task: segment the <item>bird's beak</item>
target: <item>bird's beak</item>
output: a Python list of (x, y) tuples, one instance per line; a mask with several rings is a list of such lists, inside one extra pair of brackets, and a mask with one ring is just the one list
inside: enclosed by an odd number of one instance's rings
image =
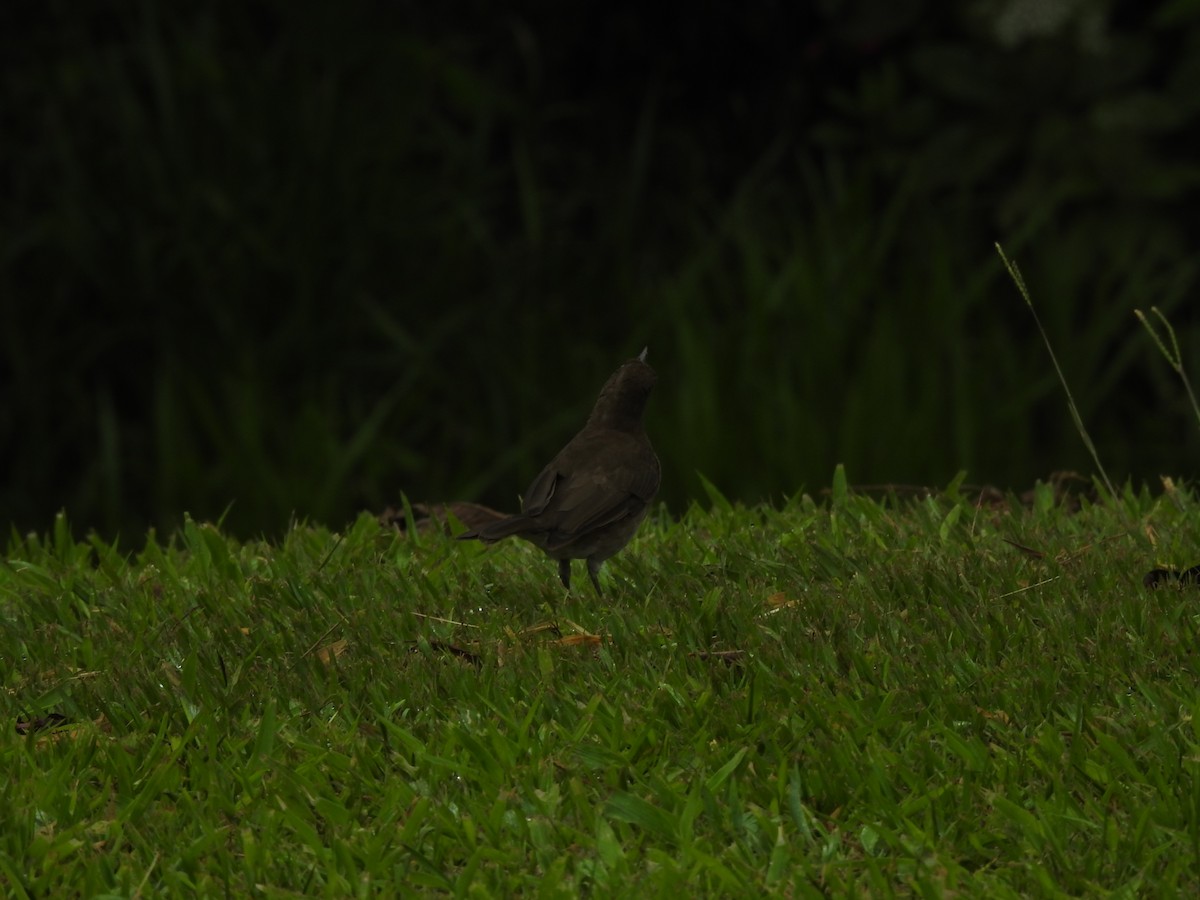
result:
[(648, 351), (648, 346), (643, 349), (643, 351), (638, 355), (637, 359), (641, 362), (645, 362)]

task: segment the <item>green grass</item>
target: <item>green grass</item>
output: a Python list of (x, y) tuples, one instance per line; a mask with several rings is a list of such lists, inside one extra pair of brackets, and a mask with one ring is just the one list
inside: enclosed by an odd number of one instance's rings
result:
[[(135, 549), (73, 539), (63, 518), (46, 537), (13, 537), (1, 570), (0, 889), (9, 896), (185, 895), (358, 896), (392, 893), (566, 896), (849, 896), (1186, 896), (1200, 892), (1200, 670), (1196, 590), (1143, 590), (1140, 577), (1154, 565), (1200, 563), (1199, 500), (1190, 490), (1135, 491), (1070, 512), (1043, 486), (1031, 505), (979, 508), (957, 482), (931, 498), (881, 501), (854, 494), (840, 470), (828, 499), (799, 495), (779, 508), (731, 506), (713, 489), (711, 508), (650, 518), (633, 544), (605, 568), (608, 598), (560, 591), (552, 563), (521, 542), (478, 549), (436, 533), (398, 536), (364, 515), (342, 534), (301, 523), (276, 544), (235, 542), (214, 526), (188, 521), (176, 536)], [(55, 712), (66, 720), (22, 735), (17, 727)]]

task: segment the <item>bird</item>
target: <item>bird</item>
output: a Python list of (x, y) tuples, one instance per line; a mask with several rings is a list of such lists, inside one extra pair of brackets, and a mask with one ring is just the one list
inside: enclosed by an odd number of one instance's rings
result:
[(586, 559), (587, 571), (597, 595), (602, 595), (598, 574), (603, 563), (623, 548), (634, 536), (661, 484), (661, 465), (643, 426), (643, 414), (658, 375), (646, 361), (647, 347), (638, 356), (623, 363), (605, 383), (583, 428), (567, 443), (531, 483), (522, 500), (522, 512), (459, 534), (458, 540), (478, 540), (488, 545), (513, 535), (533, 543), (558, 563), (559, 579), (570, 592), (571, 560)]

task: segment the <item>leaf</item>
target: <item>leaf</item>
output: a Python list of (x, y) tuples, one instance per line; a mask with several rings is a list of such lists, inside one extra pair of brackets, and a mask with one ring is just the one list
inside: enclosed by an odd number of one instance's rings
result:
[(832, 486), (832, 499), (835, 507), (844, 505), (848, 499), (849, 491), (848, 483), (844, 464), (838, 463), (835, 468)]
[(743, 747), (715, 773), (706, 781), (706, 786), (710, 791), (715, 793), (718, 789), (730, 776), (740, 764), (747, 752), (748, 748)]
[(603, 641), (602, 635), (584, 633), (564, 636), (556, 641), (559, 645), (566, 646), (592, 646), (601, 644)]
[(349, 646), (349, 641), (343, 638), (319, 648), (316, 652), (318, 659), (327, 666), (335, 659), (341, 656)]
[(789, 598), (785, 592), (780, 591), (769, 595), (766, 599), (766, 604), (771, 608), (771, 612), (796, 605), (798, 601)]
[(696, 474), (713, 507), (721, 512), (728, 513), (732, 511), (732, 506), (718, 488), (701, 473), (697, 470)]
[(1030, 839), (1040, 846), (1042, 842), (1044, 831), (1041, 821), (1034, 815), (1026, 809), (1003, 796), (995, 796), (992, 801), (993, 807), (1012, 823)]
[(609, 817), (632, 824), (662, 838), (673, 839), (677, 836), (674, 819), (662, 809), (635, 795), (623, 791), (612, 796), (607, 803), (605, 813)]
[(259, 730), (253, 748), (250, 762), (264, 763), (265, 759), (270, 755), (273, 749), (277, 729), (276, 706), (274, 699), (268, 699), (259, 726)]
[(956, 504), (950, 510), (940, 523), (939, 530), (939, 539), (944, 543), (948, 540), (954, 527), (961, 515), (963, 510), (963, 506)]

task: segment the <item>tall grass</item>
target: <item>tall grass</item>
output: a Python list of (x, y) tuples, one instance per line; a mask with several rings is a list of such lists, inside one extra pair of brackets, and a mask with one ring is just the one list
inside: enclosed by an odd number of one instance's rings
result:
[(1151, 307), (1151, 311), (1155, 316), (1163, 330), (1170, 345), (1160, 335), (1157, 328), (1140, 309), (1135, 310), (1135, 314), (1170, 367), (1178, 376), (1189, 401), (1195, 418), (1200, 425), (1200, 407), (1190, 380), (1185, 371), (1184, 360), (1179, 344), (1176, 331), (1164, 314), (1156, 307)]
[[(990, 251), (998, 230), (1047, 301), (1042, 317), (1103, 458), (1120, 477), (1185, 468), (1200, 449), (1196, 433), (1179, 434), (1179, 391), (1129, 329), (1129, 311), (1150, 299), (1169, 316), (1180, 312), (1198, 277), (1170, 226), (1152, 217), (1075, 215), (1078, 186), (1040, 197), (1027, 183), (1003, 206), (951, 181), (950, 159), (970, 156), (976, 169), (1010, 146), (900, 145), (905, 151), (840, 150), (833, 132), (782, 136), (762, 147), (753, 165), (717, 173), (662, 83), (606, 117), (541, 85), (518, 28), (501, 45), (436, 31), (416, 41), (402, 22), (369, 23), (298, 9), (259, 19), (253, 9), (227, 15), (202, 7), (167, 19), (147, 7), (122, 7), (114, 20), (80, 10), (43, 23), (48, 52), (15, 52), (4, 76), (6, 109), (29, 133), (0, 151), (18, 189), (1, 214), (9, 238), (0, 267), (6, 382), (1, 509), (23, 528), (37, 528), (59, 507), (107, 534), (176, 527), (184, 509), (245, 534), (278, 533), (294, 514), (334, 523), (396, 500), (401, 489), (413, 497), (481, 499), (503, 508), (584, 417), (595, 390), (617, 362), (648, 344), (662, 379), (648, 421), (668, 473), (663, 496), (678, 511), (698, 492), (697, 469), (735, 498), (784, 497), (845, 461), (859, 480), (943, 483), (963, 467), (977, 480), (1022, 486), (1054, 469), (1087, 467), (1026, 324)], [(885, 120), (899, 130), (913, 92), (873, 68), (861, 98), (839, 100), (846, 123)], [(1200, 350), (1200, 327), (1178, 315), (1181, 355)]]

